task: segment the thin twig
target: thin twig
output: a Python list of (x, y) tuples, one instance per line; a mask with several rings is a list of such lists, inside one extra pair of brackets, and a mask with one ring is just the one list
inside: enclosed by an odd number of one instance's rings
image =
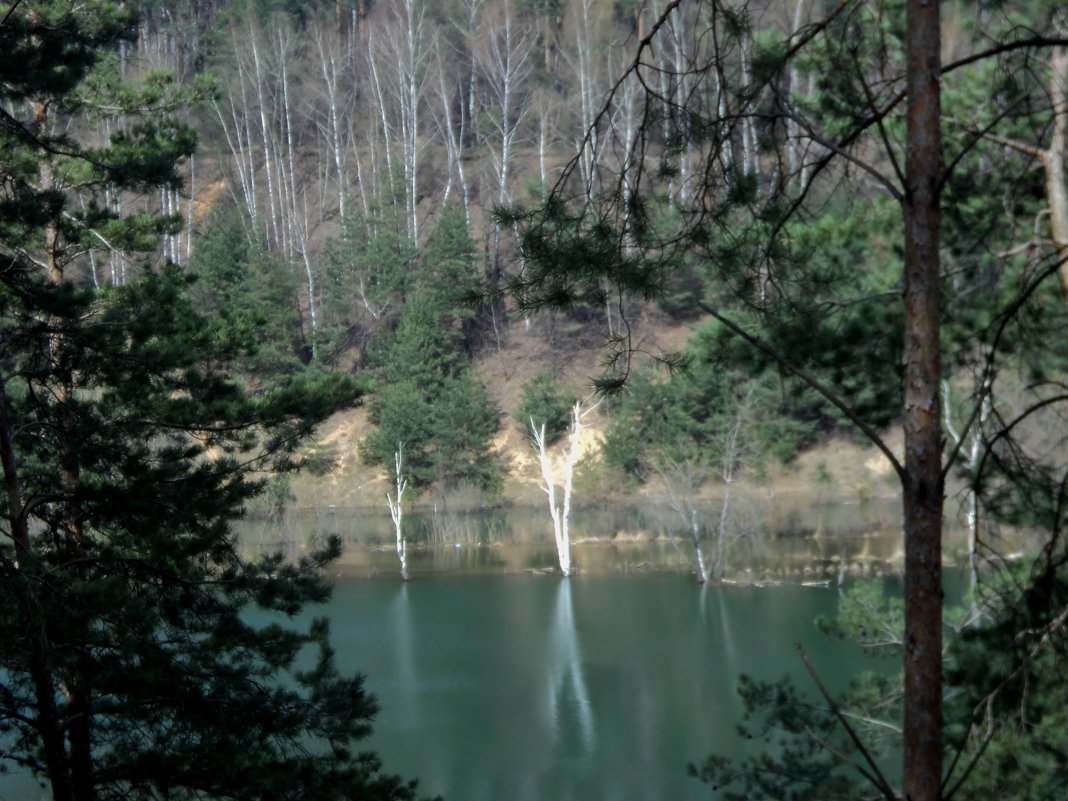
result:
[(828, 691), (809, 660), (801, 644), (797, 642), (795, 648), (818, 689), (864, 759), (874, 776), (868, 777), (888, 801), (899, 801), (896, 794), (878, 767), (867, 749), (849, 723)]
[(7, 23), (9, 19), (18, 7), (21, 4), (22, 0), (15, 0), (11, 7), (0, 22), (0, 27), (2, 27)]
[(809, 373), (789, 360), (770, 345), (750, 333), (706, 303), (700, 301), (696, 304), (701, 310), (710, 315), (752, 346), (771, 358), (788, 371), (800, 379), (828, 401), (860, 429), (869, 440), (885, 455), (900, 478), (904, 481), (905, 475), (904, 468), (884, 441), (874, 429), (854, 412), (835, 392)]
[(942, 801), (950, 801), (967, 780), (988, 746), (993, 739), (1000, 730), (1002, 724), (999, 724), (990, 731), (982, 743), (965, 768), (961, 776), (947, 792), (945, 788), (956, 764), (956, 758), (953, 765), (943, 781), (942, 786)]

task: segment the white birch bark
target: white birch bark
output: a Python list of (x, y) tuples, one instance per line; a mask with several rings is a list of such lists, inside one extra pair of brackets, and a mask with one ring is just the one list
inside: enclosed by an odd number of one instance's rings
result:
[(236, 170), (241, 197), (236, 196), (232, 182), (228, 182), (231, 193), (237, 203), (245, 208), (255, 228), (257, 219), (254, 166), (251, 162), (251, 148), (246, 146), (241, 132), (248, 115), (242, 116), (238, 113), (232, 90), (228, 88), (227, 95), (229, 102), (229, 122), (217, 100), (212, 99), (212, 106), (215, 111), (231, 154), (231, 165)]
[[(465, 174), (463, 154), (464, 128), (464, 116), (461, 112), (458, 128), (454, 123), (452, 108), (454, 97), (450, 94), (446, 77), (447, 70), (443, 56), (439, 49), (437, 61), (439, 107), (440, 111), (436, 118), (438, 127), (446, 146), (448, 179), (441, 203), (443, 209), (447, 203), (454, 177), (458, 178), (468, 230), (472, 230), (472, 222), (470, 188)], [(462, 101), (459, 107), (463, 108)]]
[[(548, 497), (550, 515), (552, 522), (560, 569), (564, 577), (570, 576), (574, 570), (571, 563), (569, 522), (574, 471), (579, 457), (583, 418), (595, 409), (597, 404), (583, 412), (580, 402), (576, 402), (572, 409), (571, 421), (566, 448), (559, 454), (555, 464), (547, 448), (544, 421), (539, 427), (531, 417), (530, 423), (535, 449), (537, 453), (543, 481), (543, 489)], [(557, 484), (560, 488), (561, 502), (557, 502)]]
[(1045, 169), (1047, 198), (1050, 207), (1051, 225), (1056, 257), (1060, 264), (1059, 272), (1063, 295), (1068, 303), (1068, 185), (1066, 185), (1065, 160), (1068, 155), (1068, 47), (1060, 46), (1052, 49), (1050, 64), (1050, 100), (1053, 113), (1053, 128), (1049, 148), (1043, 153), (1042, 162)]
[[(973, 487), (969, 485), (966, 489), (964, 495), (965, 517), (967, 529), (967, 553), (970, 587), (973, 592), (972, 607), (973, 619), (978, 620), (980, 616), (978, 602), (974, 595), (978, 582), (978, 498)], [(992, 411), (991, 388), (989, 384), (982, 391), (978, 419), (969, 434), (970, 440), (967, 445), (966, 452), (969, 457), (965, 467), (972, 472), (978, 465), (982, 456), (983, 431)], [(960, 446), (962, 438), (953, 421), (951, 386), (944, 378), (941, 383), (943, 406), (943, 417), (946, 430), (955, 445)]]
[[(373, 86), (377, 98), (379, 117), (386, 135), (386, 154), (391, 184), (396, 179), (400, 179), (408, 238), (415, 245), (419, 240), (419, 158), (425, 145), (421, 140), (420, 120), (431, 49), (427, 46), (424, 26), (425, 7), (415, 0), (401, 0), (392, 7), (392, 17), (381, 35), (373, 38), (371, 50), (371, 66)], [(399, 134), (401, 175), (393, 174), (393, 134)]]
[(577, 74), (579, 93), (580, 117), (580, 173), (584, 184), (587, 202), (591, 201), (596, 179), (596, 169), (598, 153), (598, 132), (593, 125), (598, 101), (595, 86), (593, 58), (593, 44), (595, 37), (592, 28), (591, 12), (593, 5), (592, 0), (579, 0), (573, 7), (575, 38), (575, 58), (573, 66)]
[[(743, 172), (748, 176), (753, 176), (755, 180), (759, 181), (757, 137), (752, 109), (747, 102), (746, 108), (742, 110), (743, 115), (742, 122)], [(747, 34), (742, 40), (741, 49), (741, 77), (743, 85), (748, 92), (750, 82), (750, 63), (751, 39)]]
[(185, 249), (184, 253), (186, 264), (191, 259), (192, 251), (192, 243), (194, 223), (194, 210), (197, 188), (195, 167), (196, 163), (195, 154), (190, 156), (189, 161), (189, 196), (185, 228)]
[(324, 132), (333, 162), (339, 216), (344, 219), (346, 215), (346, 202), (348, 193), (346, 164), (347, 160), (342, 133), (343, 126), (342, 119), (348, 108), (342, 111), (342, 97), (340, 85), (341, 61), (342, 57), (337, 48), (331, 45), (330, 40), (320, 29), (315, 39), (317, 48), (319, 72), (322, 79), (322, 90), (326, 105), (326, 128)]
[[(491, 100), (494, 114), (490, 116), (495, 140), (489, 148), (497, 186), (496, 204), (502, 208), (510, 201), (511, 195), (509, 186), (513, 153), (520, 126), (528, 111), (528, 92), (526, 83), (532, 68), (529, 57), (537, 39), (527, 30), (517, 31), (512, 19), (509, 4), (505, 3), (503, 21), (487, 30), (485, 47), (478, 52), (477, 61)], [(492, 256), (495, 274), (500, 271), (501, 226), (495, 221), (493, 235), (493, 251)]]
[[(679, 107), (685, 106), (688, 99), (687, 64), (689, 57), (687, 50), (686, 27), (681, 7), (676, 6), (671, 15), (671, 41), (673, 46), (675, 87), (676, 103)], [(683, 207), (688, 207), (690, 187), (689, 131), (683, 130), (677, 133), (681, 138), (678, 156), (679, 201)], [(684, 121), (675, 125), (685, 125)]]
[(403, 534), (403, 496), (407, 486), (407, 480), (404, 475), (403, 456), (403, 443), (399, 442), (395, 454), (396, 502), (387, 491), (387, 503), (394, 526), (396, 539), (396, 549), (400, 565), (402, 581), (409, 581), (408, 565), (406, 550), (406, 541)]
[(404, 143), (407, 201), (409, 216), (409, 240), (416, 245), (419, 241), (418, 196), (418, 169), (420, 146), (419, 114), (421, 105), (422, 86), (427, 54), (421, 48), (423, 9), (416, 12), (414, 0), (403, 0), (406, 22), (405, 55), (405, 82), (402, 108), (405, 131)]
[(386, 184), (389, 189), (390, 200), (392, 199), (394, 174), (392, 157), (393, 141), (392, 127), (387, 110), (387, 100), (379, 74), (378, 61), (382, 56), (378, 38), (369, 31), (368, 36), (368, 62), (370, 73), (372, 90), (376, 103), (376, 108), (383, 138), (383, 151), (386, 162)]
[(704, 482), (707, 474), (707, 465), (703, 459), (696, 458), (679, 461), (663, 458), (655, 468), (668, 494), (669, 503), (688, 531), (694, 551), (694, 567), (699, 583), (706, 585), (711, 581), (718, 549), (713, 548), (713, 553), (706, 558), (703, 550), (700, 512), (697, 500), (697, 493)]
[[(799, 176), (799, 150), (800, 128), (795, 120), (791, 117), (786, 121), (789, 176), (789, 181), (801, 179), (801, 184), (798, 188), (799, 192), (804, 190), (803, 176)], [(795, 60), (791, 60), (788, 75), (789, 82), (788, 93), (792, 95), (800, 91), (800, 74)], [(804, 0), (796, 0), (794, 12), (792, 36), (796, 36), (800, 30), (804, 19)], [(792, 107), (792, 99), (788, 100)]]
[(752, 394), (751, 390), (744, 402), (740, 405), (734, 421), (726, 437), (721, 464), (721, 474), (724, 486), (724, 490), (715, 546), (714, 567), (714, 578), (718, 581), (722, 581), (726, 571), (727, 556), (730, 544), (741, 535), (732, 537), (729, 529), (731, 493), (737, 470), (742, 458), (744, 447), (741, 437)]
[(267, 231), (269, 243), (279, 244), (281, 237), (279, 227), (279, 218), (274, 175), (277, 168), (270, 134), (271, 132), (267, 115), (267, 98), (264, 83), (266, 78), (257, 43), (257, 31), (250, 25), (249, 32), (249, 39), (251, 46), (253, 73), (253, 82), (259, 109), (261, 143), (263, 150), (264, 171), (267, 183), (268, 203), (268, 222)]

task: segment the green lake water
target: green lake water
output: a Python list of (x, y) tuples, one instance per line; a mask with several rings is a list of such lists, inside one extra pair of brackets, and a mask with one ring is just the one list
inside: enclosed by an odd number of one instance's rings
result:
[[(855, 508), (840, 518), (818, 518), (795, 537), (764, 525), (768, 535), (732, 553), (733, 586), (704, 589), (692, 579), (690, 546), (657, 532), (649, 519), (580, 518), (574, 555), (580, 573), (567, 580), (550, 571), (556, 555), (538, 516), (455, 515), (447, 527), (413, 516), (412, 582), (400, 582), (387, 519), (330, 514), (326, 518), (244, 527), (241, 535), (248, 549), (305, 552), (323, 534), (339, 534), (349, 547), (332, 571), (336, 590), (329, 605), (309, 612), (330, 618), (339, 664), (344, 671), (361, 672), (382, 706), (366, 748), (379, 751), (386, 771), (419, 780), (422, 793), (457, 801), (679, 800), (712, 798), (712, 789), (687, 776), (687, 766), (714, 752), (737, 756), (752, 744), (740, 742), (735, 730), (742, 709), (735, 691), (740, 674), (771, 680), (789, 672), (803, 689), (812, 687), (794, 647), (800, 641), (832, 692), (860, 669), (894, 670), (895, 664), (866, 657), (857, 647), (828, 641), (814, 626), (818, 615), (835, 615), (841, 580), (875, 574), (896, 588), (901, 545), (894, 510), (876, 511), (876, 522), (859, 520)], [(0, 798), (24, 801), (46, 797), (23, 777), (0, 778)], [(947, 581), (962, 586), (960, 571), (949, 570)], [(950, 535), (946, 551), (960, 550)]]
[(884, 664), (867, 659), (855, 648), (828, 642), (813, 626), (816, 615), (834, 615), (838, 594), (835, 589), (792, 586), (706, 590), (675, 574), (595, 576), (469, 575), (433, 576), (410, 582), (344, 579), (338, 582), (331, 613), (340, 664), (363, 671), (382, 706), (369, 746), (379, 751), (388, 770), (419, 778), (424, 792), (467, 801), (569, 801), (710, 798), (710, 788), (687, 776), (686, 766), (713, 751), (737, 755), (742, 749), (734, 730), (741, 711), (735, 688), (741, 672), (770, 680), (788, 672), (808, 686), (793, 643), (802, 642), (818, 670), (832, 687), (841, 687), (855, 670)]

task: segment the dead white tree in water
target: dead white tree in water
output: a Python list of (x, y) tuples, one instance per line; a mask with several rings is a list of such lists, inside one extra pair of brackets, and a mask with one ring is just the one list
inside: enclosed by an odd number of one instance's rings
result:
[(711, 555), (706, 559), (702, 544), (703, 532), (697, 500), (698, 489), (705, 483), (708, 471), (708, 466), (706, 460), (698, 456), (678, 460), (663, 456), (655, 466), (667, 492), (669, 503), (679, 516), (690, 535), (694, 550), (694, 565), (700, 584), (706, 584), (710, 582), (713, 569), (712, 561), (715, 554)]
[(716, 569), (716, 579), (721, 581), (725, 571), (727, 551), (730, 545), (742, 536), (741, 532), (736, 531), (732, 539), (729, 534), (728, 525), (732, 486), (736, 479), (746, 448), (744, 429), (752, 404), (753, 391), (751, 386), (745, 397), (739, 405), (736, 416), (725, 437), (721, 457), (721, 475), (724, 485), (724, 492), (715, 547), (713, 556)]
[(402, 527), (403, 517), (403, 495), (407, 487), (407, 481), (403, 473), (403, 443), (399, 443), (395, 455), (395, 472), (397, 497), (395, 503), (389, 492), (386, 493), (388, 506), (395, 529), (397, 554), (400, 562), (402, 580), (407, 581), (409, 578), (406, 551), (406, 542), (404, 538)]
[[(576, 402), (572, 409), (567, 445), (562, 451), (556, 465), (548, 451), (545, 430), (547, 425), (543, 421), (539, 427), (531, 416), (530, 422), (534, 445), (537, 452), (543, 479), (543, 489), (548, 495), (550, 514), (552, 520), (560, 569), (563, 576), (570, 576), (573, 571), (570, 556), (569, 517), (575, 464), (578, 460), (583, 418), (597, 408), (596, 403), (584, 412), (581, 407), (581, 402)], [(557, 499), (557, 476), (558, 472), (562, 499), (558, 505)]]
[[(970, 439), (966, 446), (961, 444), (962, 436), (954, 425), (952, 417), (951, 388), (949, 381), (943, 379), (941, 383), (943, 403), (944, 423), (947, 432), (957, 447), (967, 455), (966, 470), (974, 471), (980, 462), (984, 428), (990, 416), (992, 410), (991, 387), (988, 382), (984, 382), (977, 423), (967, 435)], [(972, 610), (974, 618), (978, 620), (980, 616), (980, 608), (974, 594), (978, 583), (978, 524), (978, 499), (974, 487), (970, 485), (965, 489), (964, 502), (966, 511), (968, 564), (972, 596)]]
[(710, 469), (707, 453), (699, 450), (677, 459), (662, 453), (657, 460), (655, 468), (667, 491), (670, 505), (679, 515), (691, 538), (694, 549), (695, 570), (700, 583), (707, 585), (714, 582), (722, 582), (726, 571), (727, 555), (732, 545), (751, 533), (738, 526), (730, 527), (730, 517), (733, 486), (742, 467), (747, 448), (745, 429), (753, 404), (753, 391), (751, 387), (739, 401), (735, 414), (723, 436), (719, 457), (720, 475), (724, 487), (718, 525), (714, 533), (710, 553), (705, 555), (702, 543), (703, 535), (698, 500), (698, 492), (707, 479)]

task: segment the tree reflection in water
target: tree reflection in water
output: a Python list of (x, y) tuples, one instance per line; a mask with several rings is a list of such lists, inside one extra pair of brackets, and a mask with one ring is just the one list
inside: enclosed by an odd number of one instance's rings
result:
[(572, 707), (578, 722), (584, 750), (589, 751), (593, 749), (595, 742), (593, 711), (583, 670), (580, 646), (575, 622), (571, 591), (572, 579), (566, 578), (559, 581), (556, 593), (554, 612), (547, 640), (547, 709), (549, 722), (554, 738), (559, 739), (564, 728), (562, 717)]

